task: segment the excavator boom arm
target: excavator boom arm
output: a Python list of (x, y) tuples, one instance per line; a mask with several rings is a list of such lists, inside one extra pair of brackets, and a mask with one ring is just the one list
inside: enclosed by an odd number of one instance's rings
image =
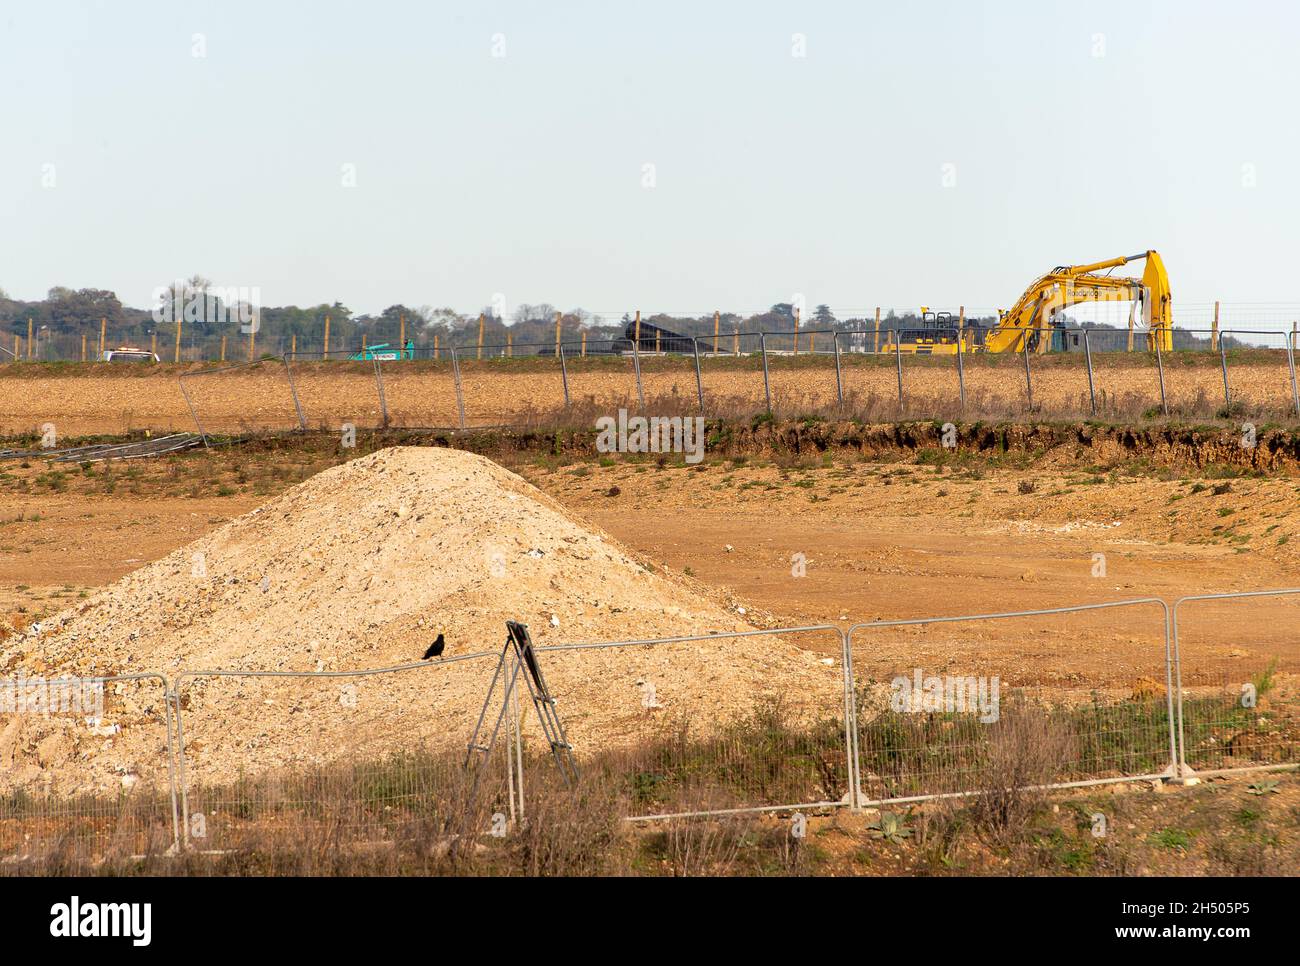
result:
[[(1091, 301), (1140, 299), (1143, 303), (1143, 313), (1149, 324), (1148, 349), (1172, 350), (1172, 300), (1167, 273), (1158, 252), (1150, 250), (1139, 254), (1119, 257), (1084, 265), (1059, 267), (1038, 279), (1027, 289), (1009, 312), (1003, 314), (998, 324), (985, 338), (985, 350), (990, 352), (1021, 351), (1028, 345), (1031, 351), (1046, 352), (1051, 338), (1042, 338), (1052, 314), (1066, 307)], [(1140, 259), (1146, 262), (1142, 278), (1093, 274)]]

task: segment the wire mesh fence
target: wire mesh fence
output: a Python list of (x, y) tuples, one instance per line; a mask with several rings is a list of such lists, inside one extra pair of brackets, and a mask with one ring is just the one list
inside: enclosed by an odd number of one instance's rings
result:
[[(469, 799), (473, 783), (467, 776), (463, 741), (486, 682), (487, 652), (445, 661), (353, 672), (184, 672), (176, 680), (181, 838), (191, 846), (213, 850), (246, 849), (287, 839), (300, 844), (390, 842), (413, 838), (439, 840), (465, 833), (460, 824), (495, 806), (501, 790), (491, 787), (477, 803)], [(260, 727), (252, 734), (227, 728), (229, 718), (245, 717), (254, 708)]]
[(633, 817), (645, 819), (693, 812), (831, 807), (847, 802), (846, 706), (840, 629), (832, 625), (813, 626), (634, 641), (563, 645), (540, 648), (559, 709), (582, 707), (582, 716), (567, 722), (574, 746), (605, 749), (594, 766), (619, 785)]
[[(914, 800), (930, 796), (1087, 782), (1173, 777), (1176, 760), (1168, 634), (1163, 601), (1151, 599), (983, 615), (875, 622), (850, 628), (849, 650), (854, 691), (852, 741), (859, 802)], [(1104, 683), (1085, 689), (1046, 684), (1060, 674), (1059, 657), (1069, 654), (1075, 666), (1103, 662), (1091, 675)], [(1120, 665), (1114, 654), (1141, 655)]]
[(1300, 589), (1191, 596), (1176, 601), (1171, 612), (1176, 644), (1177, 715), (1182, 764), (1196, 773), (1264, 768), (1300, 763)]
[[(192, 420), (204, 432), (361, 428), (463, 429), (537, 426), (565, 414), (630, 409), (726, 416), (836, 414), (862, 420), (1052, 417), (1187, 417), (1241, 420), (1300, 416), (1300, 389), (1296, 377), (1297, 331), (1286, 306), (1210, 306), (1187, 313), (1165, 349), (1144, 326), (1044, 328), (1039, 348), (987, 353), (980, 340), (992, 321), (968, 313), (963, 323), (917, 330), (898, 319), (886, 319), (878, 330), (867, 317), (851, 327), (752, 328), (729, 321), (714, 332), (708, 313), (693, 319), (686, 334), (645, 321), (638, 340), (634, 322), (617, 337), (565, 324), (556, 339), (514, 341), (508, 329), (498, 328), (480, 341), (456, 344), (421, 331), (416, 338), (362, 341), (347, 348), (309, 348), (308, 338), (266, 339), (251, 357), (226, 352), (220, 364), (187, 370), (180, 382)], [(131, 389), (132, 379), (106, 391)]]
[(67, 678), (21, 677), (0, 681), (0, 720), (14, 747), (27, 750), (14, 756), (0, 780), (0, 860), (20, 866), (27, 862), (73, 866), (102, 859), (162, 853), (175, 846), (177, 825), (171, 708), (167, 696), (167, 681), (162, 675), (149, 673), (109, 677)]
[(871, 622), (848, 629), (819, 625), (648, 639), (551, 645), (535, 649), (578, 769), (576, 788), (554, 759), (556, 747), (521, 688), (506, 696), (502, 740), (476, 745), (497, 654), (491, 650), (394, 667), (355, 671), (182, 671), (172, 688), (160, 673), (99, 679), (103, 703), (89, 715), (62, 715), (60, 702), (18, 702), (33, 690), (27, 681), (0, 681), (0, 708), (35, 755), (7, 772), (0, 804), (0, 855), (15, 866), (37, 859), (73, 862), (162, 852), (179, 846), (214, 853), (284, 849), (457, 848), (529, 814), (563, 822), (566, 796), (609, 801), (630, 821), (658, 821), (746, 812), (857, 808), (954, 796), (995, 797), (1019, 790), (1185, 777), (1199, 771), (1276, 768), (1300, 765), (1300, 590), (1184, 597), (1172, 609), (1155, 597), (1013, 612)]

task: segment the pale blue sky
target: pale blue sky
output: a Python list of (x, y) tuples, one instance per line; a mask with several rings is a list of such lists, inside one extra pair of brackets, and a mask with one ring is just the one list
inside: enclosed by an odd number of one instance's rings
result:
[[(800, 294), (841, 311), (875, 305), (1009, 305), (1035, 274), (1058, 265), (1159, 248), (1170, 269), (1176, 302), (1300, 300), (1296, 246), (1300, 6), (1285, 2), (579, 3), (3, 1), (0, 5), (0, 285), (16, 298), (38, 298), (52, 285), (111, 287), (129, 304), (146, 305), (153, 287), (198, 271), (220, 284), (260, 287), (265, 305), (340, 300), (363, 312), (398, 301), (475, 311), (501, 292), (509, 310), (523, 300), (601, 311), (753, 309)], [(356, 188), (342, 187), (342, 165), (356, 165)], [(793, 34), (806, 36), (806, 57), (792, 57)], [(642, 187), (644, 164), (655, 164), (656, 187)], [(193, 34), (204, 35), (206, 57), (192, 57)], [(493, 35), (504, 35), (505, 57), (493, 57)], [(955, 186), (943, 187), (946, 164), (955, 165)]]

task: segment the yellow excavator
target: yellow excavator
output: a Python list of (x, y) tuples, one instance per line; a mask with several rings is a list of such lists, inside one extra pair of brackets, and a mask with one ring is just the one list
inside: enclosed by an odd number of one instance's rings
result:
[[(956, 354), (960, 342), (961, 352), (1033, 352), (1064, 351), (1079, 346), (1079, 331), (1068, 329), (1055, 319), (1056, 313), (1079, 303), (1105, 301), (1132, 301), (1130, 325), (1136, 324), (1138, 311), (1147, 330), (1147, 351), (1172, 351), (1172, 300), (1167, 272), (1160, 256), (1154, 249), (1142, 253), (1076, 266), (1059, 266), (1035, 281), (1009, 311), (999, 311), (999, 322), (988, 330), (978, 325), (954, 325), (949, 313), (932, 313), (922, 306), (921, 328), (899, 331), (888, 350), (912, 354)], [(1136, 260), (1145, 260), (1145, 270), (1140, 278), (1100, 274)]]
[[(1037, 280), (1027, 289), (1010, 311), (1000, 312), (998, 324), (987, 332), (984, 339), (984, 352), (1025, 351), (1042, 353), (1066, 347), (1064, 340), (1069, 331), (1053, 320), (1056, 313), (1076, 304), (1099, 301), (1133, 301), (1131, 323), (1135, 322), (1139, 308), (1148, 331), (1146, 338), (1148, 351), (1172, 351), (1172, 299), (1167, 272), (1158, 251), (1150, 251), (1077, 266), (1059, 266)], [(1145, 269), (1140, 279), (1100, 273), (1137, 260), (1146, 260)]]

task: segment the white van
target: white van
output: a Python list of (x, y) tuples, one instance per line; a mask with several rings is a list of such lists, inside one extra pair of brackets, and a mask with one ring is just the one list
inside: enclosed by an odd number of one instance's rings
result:
[(160, 361), (156, 353), (147, 350), (131, 347), (120, 347), (113, 350), (105, 350), (102, 354), (101, 361), (108, 362), (152, 362), (156, 363)]

